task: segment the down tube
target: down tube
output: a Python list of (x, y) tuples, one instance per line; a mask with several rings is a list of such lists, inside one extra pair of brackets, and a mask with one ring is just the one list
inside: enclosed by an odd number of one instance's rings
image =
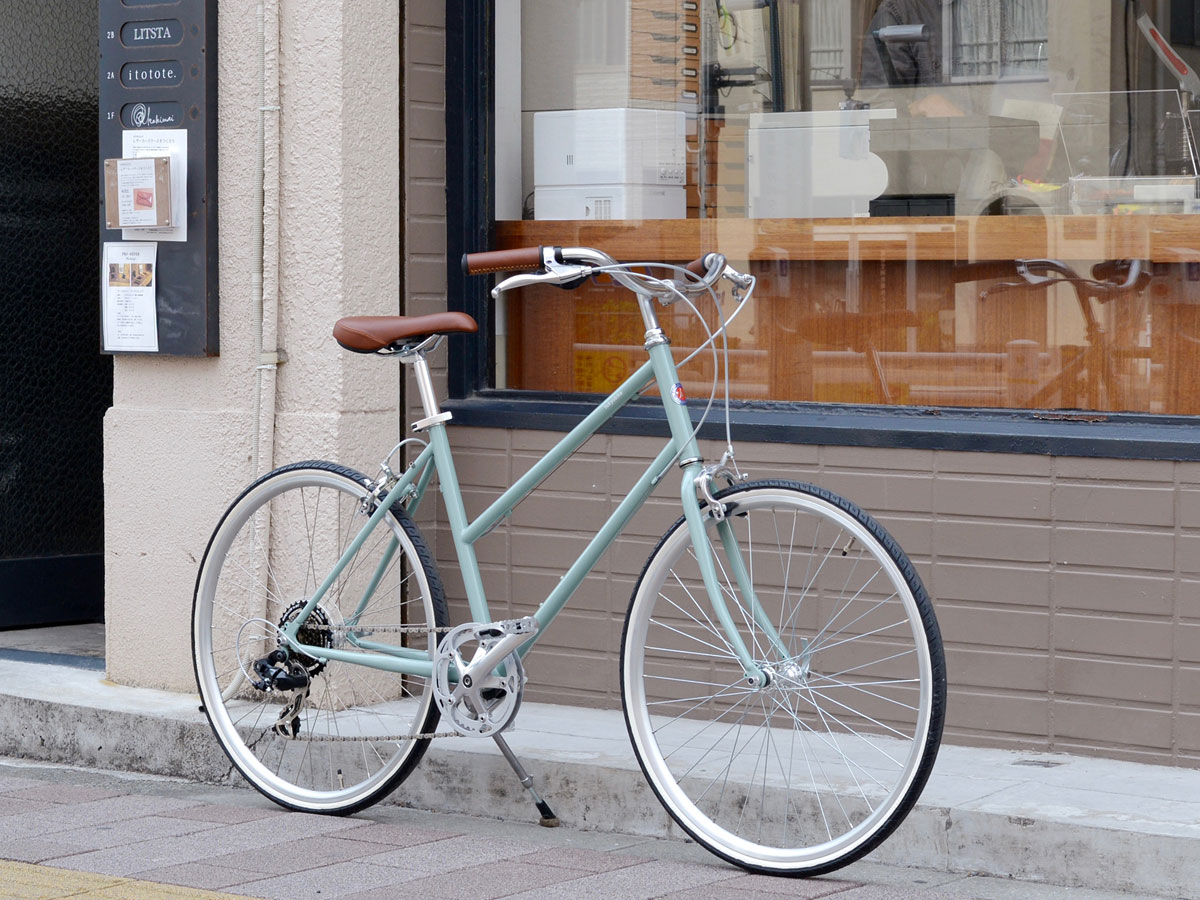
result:
[(603, 554), (622, 531), (665, 475), (677, 453), (674, 441), (668, 443), (622, 501), (598, 533), (544, 601), (535, 613), (539, 626), (538, 634), (521, 648), (522, 655), (528, 652), (546, 627), (554, 618)]

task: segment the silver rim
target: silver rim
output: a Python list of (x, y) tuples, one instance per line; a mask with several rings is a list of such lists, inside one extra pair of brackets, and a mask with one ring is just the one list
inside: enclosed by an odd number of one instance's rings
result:
[(934, 691), (930, 649), (915, 596), (892, 556), (861, 522), (834, 505), (808, 493), (767, 487), (734, 494), (731, 523), (760, 603), (779, 640), (774, 641), (748, 608), (712, 522), (708, 531), (728, 607), (755, 662), (771, 674), (771, 684), (763, 691), (752, 691), (704, 592), (686, 526), (676, 527), (648, 564), (631, 608), (623, 651), (623, 682), (626, 715), (636, 751), (661, 800), (680, 824), (711, 851), (753, 868), (799, 871), (826, 868), (857, 857), (879, 831), (892, 827), (917, 779), (929, 734)]
[[(309, 598), (368, 517), (361, 502), (367, 493), (361, 484), (336, 472), (307, 468), (268, 478), (242, 497), (218, 527), (205, 558), (198, 583), (193, 629), (197, 676), (203, 703), (217, 736), (239, 770), (258, 788), (281, 804), (327, 813), (362, 805), (383, 791), (419, 745), (410, 738), (431, 726), (432, 689), (428, 681), (337, 662), (305, 661), (312, 671), (310, 691), (288, 736), (280, 736), (273, 728), (296, 691), (265, 693), (254, 688), (244, 673), (247, 661), (264, 656), (278, 645), (278, 626), (292, 606)], [(319, 606), (323, 628), (308, 634), (310, 644), (323, 632), (334, 646), (352, 650), (371, 640), (432, 653), (437, 634), (390, 632), (388, 628), (431, 629), (436, 625), (430, 586), (413, 541), (394, 518), (388, 515), (368, 538)], [(368, 584), (382, 570), (372, 604), (353, 618)]]

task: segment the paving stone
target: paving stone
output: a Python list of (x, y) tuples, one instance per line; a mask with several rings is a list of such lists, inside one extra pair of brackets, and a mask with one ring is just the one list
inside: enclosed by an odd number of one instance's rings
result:
[(256, 877), (261, 878), (265, 875), (282, 875), (380, 853), (388, 847), (364, 841), (344, 840), (340, 831), (337, 836), (325, 835), (246, 850), (213, 858), (208, 861), (216, 865), (225, 865), (257, 873)]
[(370, 823), (340, 832), (338, 836), (351, 840), (366, 841), (400, 848), (463, 836), (461, 832), (447, 831), (383, 823)]
[[(931, 896), (926, 890), (894, 885), (874, 885), (855, 888), (836, 895), (836, 900), (931, 900)], [(938, 900), (979, 900), (970, 895), (961, 893), (951, 888), (941, 888), (936, 896)]]
[(64, 873), (54, 869), (11, 862), (0, 862), (0, 881), (8, 897), (23, 898), (54, 898), (90, 892), (120, 884), (121, 880), (87, 873)]
[(218, 890), (261, 879), (261, 873), (241, 870), (222, 865), (216, 865), (209, 863), (189, 863), (182, 865), (150, 870), (140, 874), (139, 880), (177, 885), (209, 890)]
[(88, 802), (124, 795), (119, 792), (86, 785), (62, 784), (40, 784), (36, 786), (5, 792), (5, 797), (42, 801), (59, 804)]
[(523, 842), (517, 842), (499, 838), (483, 839), (478, 836), (463, 836), (378, 854), (366, 859), (370, 864), (401, 869), (404, 876), (397, 881), (407, 881), (473, 866), (499, 861), (512, 860), (536, 849)]
[(504, 861), (490, 864), (471, 867), (386, 887), (348, 895), (345, 900), (428, 900), (435, 897), (439, 900), (496, 900), (518, 892), (543, 888), (549, 885), (588, 876), (590, 872), (559, 867)]
[(816, 898), (830, 896), (860, 886), (860, 882), (830, 876), (808, 879), (743, 874), (720, 885), (718, 890), (726, 892), (740, 890), (778, 897), (783, 896), (794, 898)]
[(71, 855), (73, 851), (68, 843), (35, 836), (0, 840), (0, 858), (30, 863), (40, 863), (48, 860)]
[(367, 889), (379, 888), (403, 882), (405, 873), (393, 867), (372, 865), (359, 861), (352, 861), (277, 877), (244, 883), (238, 886), (239, 893), (276, 900), (327, 900), (332, 897), (344, 897), (352, 893), (360, 893)]
[[(28, 800), (7, 796), (0, 796), (0, 818), (6, 819), (18, 816), (24, 813), (28, 813), (50, 808), (59, 805), (49, 801), (40, 801)], [(0, 833), (2, 833), (3, 825), (0, 825)]]
[(8, 792), (41, 785), (43, 782), (37, 779), (19, 776), (11, 774), (0, 774), (0, 794), (7, 794)]
[(663, 894), (658, 900), (716, 900), (777, 900), (784, 896), (809, 900), (809, 898), (830, 898), (834, 900), (847, 895), (841, 893), (845, 888), (816, 888), (817, 892), (812, 892), (805, 886), (787, 893), (750, 888), (735, 888), (722, 885), (707, 885), (703, 887)]
[(225, 824), (237, 824), (245, 822), (256, 821), (272, 817), (289, 815), (288, 811), (273, 807), (251, 807), (220, 804), (207, 804), (172, 812), (173, 817)]
[(49, 834), (77, 826), (81, 822), (111, 822), (148, 816), (168, 814), (172, 811), (194, 805), (194, 801), (180, 798), (166, 798), (150, 796), (119, 796), (83, 803), (64, 805), (53, 805), (49, 808), (31, 810), (27, 807), (25, 812), (0, 818), (0, 839)]
[(156, 816), (120, 821), (108, 824), (81, 825), (42, 836), (70, 849), (63, 856), (120, 846), (132, 845), (156, 839), (192, 834), (218, 827), (210, 823)]
[(602, 852), (584, 849), (564, 848), (546, 848), (517, 858), (516, 861), (539, 865), (561, 867), (580, 870), (590, 873), (598, 873), (648, 862), (645, 858), (613, 853)]
[(184, 836), (156, 839), (129, 846), (118, 847), (81, 854), (61, 860), (57, 864), (67, 868), (116, 875), (132, 875), (149, 870), (203, 861), (252, 848), (263, 848), (264, 853), (274, 843), (282, 843), (288, 838), (294, 839), (311, 838), (345, 829), (347, 822), (341, 819), (297, 813), (288, 817), (288, 829), (274, 840), (275, 832), (255, 822), (223, 826)]
[[(511, 895), (510, 900), (585, 900), (608, 900), (619, 897), (623, 900), (648, 900), (702, 886), (713, 885), (738, 877), (736, 871), (704, 866), (654, 861), (597, 874), (544, 888)], [(707, 897), (707, 887), (703, 893)]]

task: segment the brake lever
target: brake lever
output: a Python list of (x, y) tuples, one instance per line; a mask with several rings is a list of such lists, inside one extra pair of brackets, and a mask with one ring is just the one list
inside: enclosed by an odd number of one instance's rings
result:
[(554, 263), (541, 272), (523, 273), (510, 276), (499, 283), (490, 292), (492, 299), (497, 299), (501, 294), (510, 290), (533, 285), (544, 284), (563, 286), (575, 281), (581, 281), (593, 274), (594, 268), (589, 266)]
[(1036, 275), (1030, 268), (1027, 261), (1022, 260), (1017, 262), (1017, 272), (1027, 285), (1038, 286), (1063, 280), (1060, 278), (1043, 275)]

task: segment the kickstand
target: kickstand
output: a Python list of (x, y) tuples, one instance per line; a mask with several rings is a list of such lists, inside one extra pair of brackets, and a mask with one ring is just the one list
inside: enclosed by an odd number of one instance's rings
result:
[(493, 734), (493, 739), (525, 788), (529, 791), (541, 815), (539, 824), (544, 827), (558, 827), (560, 823), (557, 817), (546, 801), (542, 799), (534, 788), (532, 783), (533, 779), (526, 771), (501, 734)]

